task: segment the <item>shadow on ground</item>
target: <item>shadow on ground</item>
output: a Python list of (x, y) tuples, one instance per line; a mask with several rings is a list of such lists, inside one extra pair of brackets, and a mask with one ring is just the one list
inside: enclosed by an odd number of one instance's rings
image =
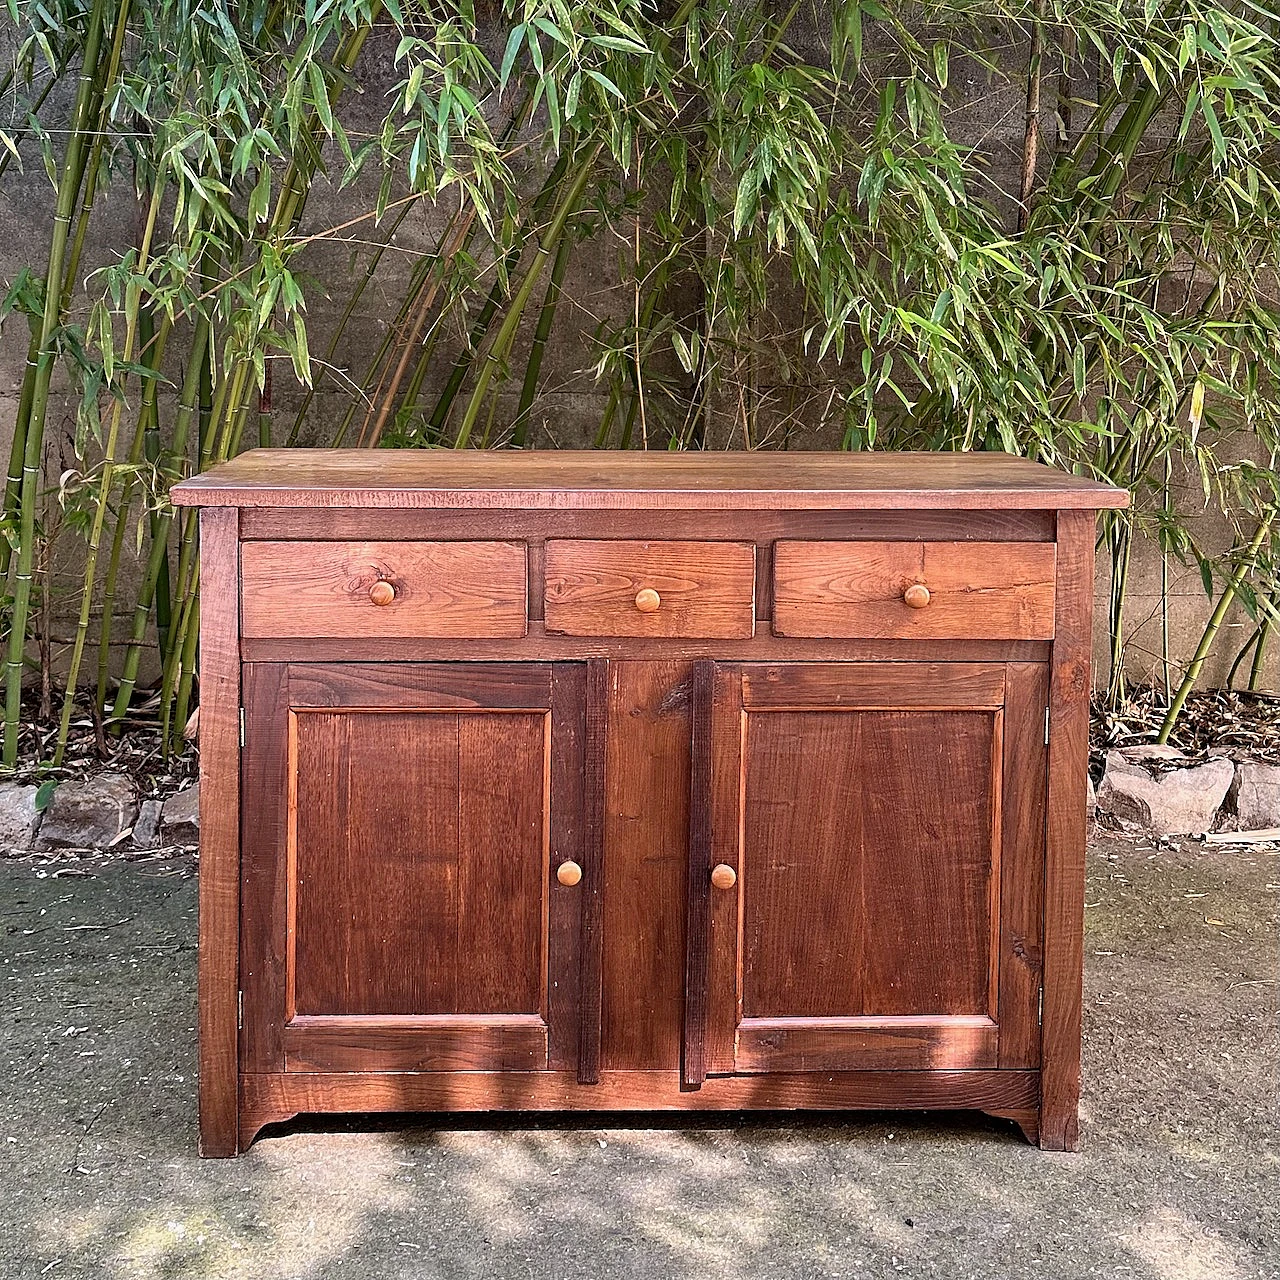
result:
[(677, 1118), (593, 1117), (590, 1129), (538, 1116), (458, 1125), (414, 1117), (269, 1129), (242, 1160), (201, 1162), (194, 1156), (194, 876), (189, 862), (50, 866), (0, 863), (0, 1017), (4, 1086), (0, 1093), (0, 1277), (282, 1280), (503, 1277), (785, 1278), (834, 1277), (1135, 1277), (1153, 1280), (1249, 1280), (1280, 1275), (1280, 1140), (1276, 1120), (1276, 920), (1280, 859), (1275, 854), (1159, 850), (1110, 841), (1092, 852), (1088, 901), (1084, 1149), (1078, 1156), (1038, 1153), (1003, 1122), (964, 1116)]

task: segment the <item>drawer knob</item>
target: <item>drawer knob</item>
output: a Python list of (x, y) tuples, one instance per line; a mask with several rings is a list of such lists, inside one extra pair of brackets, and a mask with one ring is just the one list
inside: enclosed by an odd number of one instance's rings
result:
[(659, 609), (661, 601), (659, 593), (655, 590), (650, 588), (643, 588), (636, 594), (635, 603), (637, 610), (643, 613), (653, 613)]
[(577, 885), (581, 881), (583, 873), (579, 864), (571, 860), (567, 860), (559, 865), (556, 872), (557, 881), (563, 886), (570, 887)]
[(735, 869), (727, 864), (722, 863), (715, 866), (711, 873), (711, 882), (717, 889), (730, 889), (736, 884), (737, 878)]
[(925, 585), (917, 583), (907, 587), (903, 595), (904, 602), (913, 609), (923, 609), (930, 603), (930, 591)]
[(379, 580), (372, 585), (369, 591), (369, 597), (374, 606), (388, 606), (396, 599), (396, 591), (393, 583), (383, 580)]

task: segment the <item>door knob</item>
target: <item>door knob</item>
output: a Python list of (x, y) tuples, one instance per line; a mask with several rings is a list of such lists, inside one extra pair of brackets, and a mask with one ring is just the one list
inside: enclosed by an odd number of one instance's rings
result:
[(711, 882), (717, 889), (731, 889), (736, 883), (737, 877), (735, 869), (727, 864), (722, 863), (715, 866), (711, 873)]
[(903, 595), (904, 602), (913, 609), (924, 609), (930, 602), (930, 591), (924, 584), (916, 583), (907, 587)]
[(570, 887), (577, 885), (581, 881), (583, 873), (580, 865), (574, 861), (568, 860), (559, 865), (556, 872), (557, 881), (563, 886)]
[(396, 597), (396, 591), (393, 584), (385, 580), (379, 580), (370, 587), (369, 596), (372, 603), (377, 606), (386, 606), (392, 603)]
[(643, 588), (635, 595), (635, 606), (641, 613), (651, 613), (657, 611), (660, 606), (661, 601), (659, 593), (655, 590), (650, 588)]

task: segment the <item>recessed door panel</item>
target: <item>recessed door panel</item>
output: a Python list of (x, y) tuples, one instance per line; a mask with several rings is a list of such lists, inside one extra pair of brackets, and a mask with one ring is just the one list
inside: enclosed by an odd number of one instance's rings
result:
[(748, 716), (746, 729), (743, 840), (743, 1017), (959, 1014), (990, 1013), (992, 877), (998, 858), (991, 779), (997, 712), (792, 711)]
[(548, 713), (295, 712), (297, 803), (293, 861), (295, 1010), (299, 1014), (497, 1014), (541, 1012), (547, 849)]
[[(250, 664), (246, 669), (244, 898), (263, 906), (243, 922), (241, 967), (246, 1011), (241, 1054), (250, 1070), (345, 1071), (571, 1070), (599, 1028), (581, 1026), (580, 978), (583, 956), (583, 905), (599, 888), (598, 857), (588, 857), (584, 826), (586, 679), (583, 664), (396, 664), (362, 665)], [(565, 861), (586, 868), (578, 878), (556, 876)]]
[[(1028, 821), (1042, 792), (1044, 744), (1029, 736), (1030, 710), (1044, 695), (1043, 673), (1024, 664), (717, 664), (700, 686), (710, 690), (693, 743), (709, 760), (709, 781), (692, 804), (708, 821), (693, 823), (687, 971), (691, 992), (685, 1027), (685, 1083), (695, 1087), (702, 1075), (777, 1071), (989, 1068), (1002, 1064), (1001, 1029), (1010, 1031), (1010, 1065), (1026, 1065), (1035, 1039), (1040, 904), (1024, 893), (1002, 902), (1002, 885), (1033, 874), (1043, 857), (1043, 834)], [(1017, 740), (1006, 740), (1008, 706), (1016, 710)]]

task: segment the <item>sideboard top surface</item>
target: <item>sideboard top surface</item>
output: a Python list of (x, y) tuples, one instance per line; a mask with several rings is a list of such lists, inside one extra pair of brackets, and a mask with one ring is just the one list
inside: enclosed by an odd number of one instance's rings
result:
[(254, 449), (174, 486), (171, 497), (177, 505), (246, 507), (581, 510), (888, 510), (899, 509), (1024, 510), (1121, 508), (1129, 504), (1127, 491), (1002, 453), (750, 452), (526, 451), (340, 449)]

